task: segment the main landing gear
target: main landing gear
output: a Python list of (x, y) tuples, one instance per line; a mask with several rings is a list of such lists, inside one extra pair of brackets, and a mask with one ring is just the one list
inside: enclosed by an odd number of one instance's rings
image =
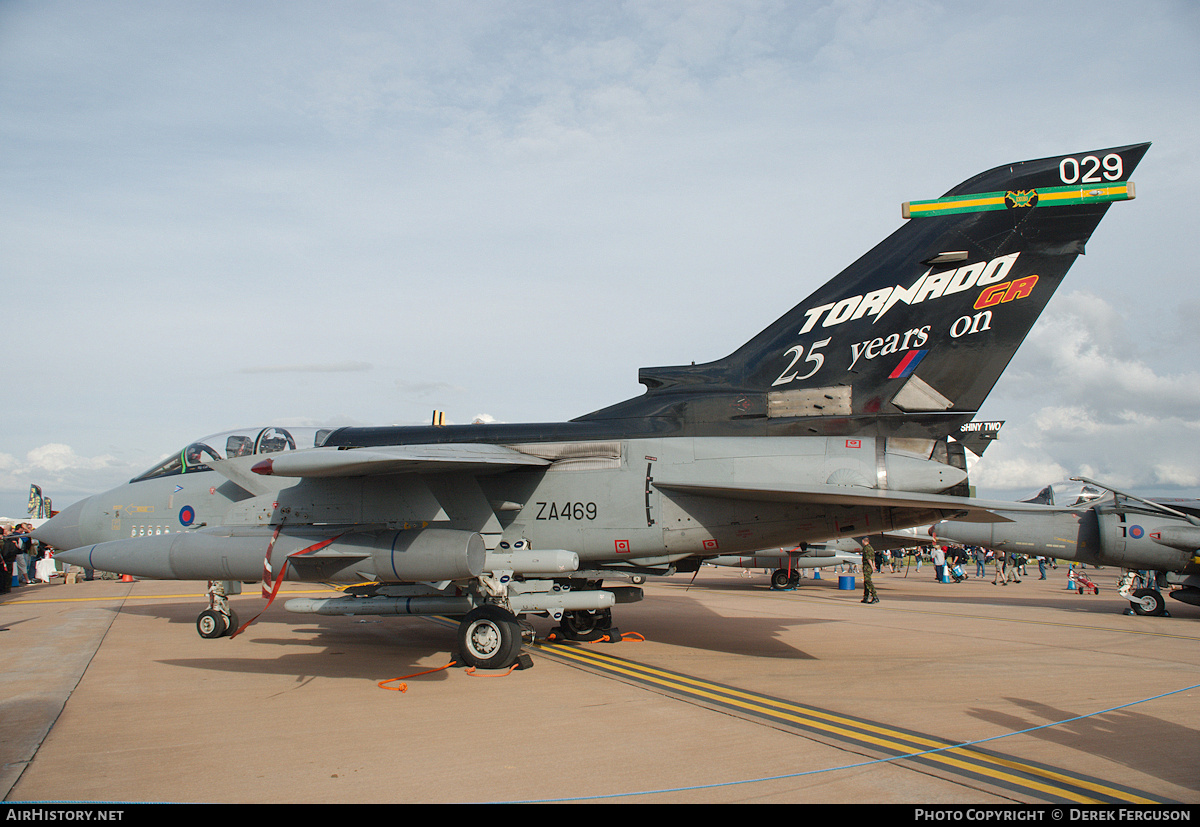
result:
[(550, 636), (572, 641), (585, 642), (606, 640), (612, 643), (620, 639), (620, 631), (612, 626), (612, 609), (601, 609), (599, 610), (577, 610), (564, 612), (559, 625), (553, 628)]
[(798, 569), (789, 570), (785, 569), (776, 569), (771, 576), (771, 584), (772, 588), (778, 590), (793, 589), (797, 587), (800, 579), (800, 573)]
[(524, 628), (516, 616), (499, 606), (491, 604), (485, 604), (470, 611), (460, 623), (458, 630), (459, 655), (465, 666), (486, 669), (497, 669), (506, 668), (516, 663), (523, 642)]
[[(443, 615), (461, 619), (456, 633), (459, 664), (480, 669), (504, 669), (515, 665), (530, 666), (533, 660), (521, 651), (523, 644), (534, 640), (534, 629), (523, 618), (528, 615), (552, 618), (558, 625), (552, 630), (551, 639), (578, 641), (620, 641), (620, 633), (613, 625), (612, 605), (642, 600), (642, 589), (631, 586), (602, 587), (602, 581), (582, 577), (540, 576), (546, 553), (529, 562), (512, 554), (493, 563), (493, 569), (472, 579), (449, 583), (439, 589), (428, 583), (371, 583), (348, 587), (340, 597), (318, 598), (295, 597), (284, 602), (285, 610), (305, 614), (336, 615)], [(209, 583), (209, 607), (197, 620), (197, 628), (202, 637), (213, 638), (234, 633), (239, 625), (226, 596), (240, 592), (241, 583)], [(578, 565), (572, 553), (571, 571)], [(509, 563), (511, 568), (501, 568), (498, 563)]]

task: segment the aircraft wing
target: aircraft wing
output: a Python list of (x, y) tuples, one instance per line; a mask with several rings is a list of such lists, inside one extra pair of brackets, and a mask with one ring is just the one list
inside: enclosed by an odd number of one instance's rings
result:
[(808, 486), (784, 484), (736, 484), (671, 481), (655, 479), (653, 485), (663, 490), (725, 499), (807, 503), (830, 505), (931, 510), (954, 513), (946, 519), (955, 519), (969, 522), (1012, 522), (1010, 518), (1004, 516), (996, 511), (1055, 511), (1051, 506), (982, 500), (945, 495), (908, 493), (849, 486), (824, 485)]
[(336, 448), (318, 448), (281, 453), (258, 461), (250, 469), (256, 474), (264, 476), (299, 477), (350, 477), (410, 473), (441, 473), (459, 471), (483, 472), (488, 471), (498, 472), (521, 466), (547, 466), (551, 461), (500, 445), (480, 443), (403, 445), (364, 449), (343, 450)]

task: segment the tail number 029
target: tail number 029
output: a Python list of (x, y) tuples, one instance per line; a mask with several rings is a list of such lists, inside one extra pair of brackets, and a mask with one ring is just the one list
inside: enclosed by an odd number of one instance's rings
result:
[(1123, 172), (1123, 164), (1120, 154), (1110, 153), (1101, 159), (1091, 155), (1078, 159), (1071, 157), (1063, 158), (1059, 165), (1060, 179), (1064, 184), (1087, 183), (1101, 183), (1105, 180), (1116, 181), (1121, 179)]

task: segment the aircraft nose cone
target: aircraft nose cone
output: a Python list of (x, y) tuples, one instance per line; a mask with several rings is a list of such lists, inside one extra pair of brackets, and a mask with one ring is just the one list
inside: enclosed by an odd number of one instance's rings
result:
[(40, 542), (48, 544), (57, 550), (66, 550), (83, 545), (80, 529), (81, 517), (86, 500), (75, 503), (60, 512), (32, 532), (32, 537)]

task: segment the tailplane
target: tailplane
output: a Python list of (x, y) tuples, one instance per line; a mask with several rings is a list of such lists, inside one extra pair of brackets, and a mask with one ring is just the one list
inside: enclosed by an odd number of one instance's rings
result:
[(952, 433), (975, 414), (1112, 203), (1135, 197), (1130, 176), (1150, 145), (1146, 143), (1005, 165), (972, 177), (939, 198), (903, 204), (906, 224), (728, 357), (708, 364), (641, 369), (638, 380), (648, 388), (644, 395), (580, 418), (585, 420), (664, 417), (691, 434), (760, 432), (769, 434), (852, 433), (941, 437)]

